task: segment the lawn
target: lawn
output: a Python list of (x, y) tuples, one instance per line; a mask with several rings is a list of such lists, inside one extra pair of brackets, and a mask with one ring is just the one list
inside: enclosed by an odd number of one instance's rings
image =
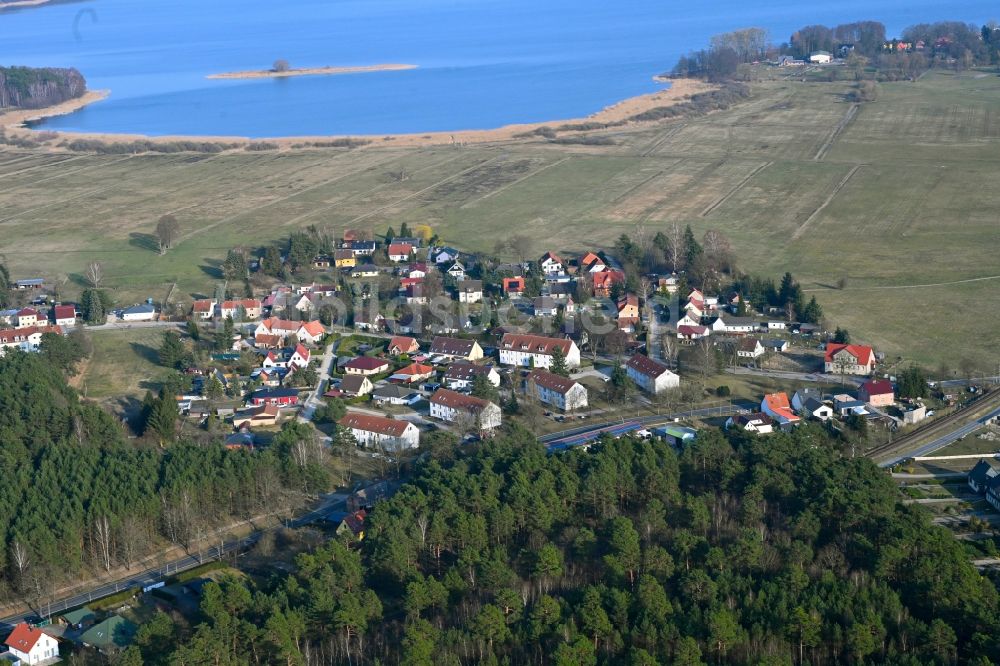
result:
[(156, 379), (168, 371), (157, 364), (157, 354), (163, 338), (163, 329), (149, 328), (92, 331), (90, 337), (94, 353), (79, 376), (75, 377), (73, 382), (84, 397), (100, 401), (123, 399), (140, 400), (148, 389), (157, 390)]
[[(832, 325), (847, 326), (856, 341), (870, 342), (890, 355), (954, 367), (965, 357), (987, 365), (1000, 344), (1000, 317), (994, 293), (1000, 282), (1000, 188), (1000, 77), (986, 72), (959, 74), (931, 71), (918, 82), (879, 84), (878, 101), (863, 105), (838, 134), (835, 130), (851, 109), (844, 96), (851, 84), (771, 80), (754, 82), (752, 98), (722, 113), (605, 131), (613, 146), (555, 145), (540, 138), (503, 144), (400, 148), (376, 144), (354, 150), (295, 150), (255, 153), (101, 156), (0, 149), (0, 252), (17, 278), (39, 274), (61, 284), (70, 298), (81, 288), (83, 268), (95, 258), (104, 264), (107, 284), (123, 304), (161, 295), (176, 281), (178, 302), (212, 291), (219, 278), (218, 263), (232, 246), (266, 244), (312, 224), (328, 229), (367, 228), (379, 233), (405, 222), (430, 224), (449, 243), (470, 250), (493, 251), (497, 241), (519, 233), (532, 236), (535, 252), (609, 248), (620, 234), (644, 230), (650, 237), (671, 220), (691, 225), (697, 235), (714, 228), (730, 236), (743, 270), (776, 276), (789, 269), (819, 301)], [(118, 368), (97, 359), (87, 378), (91, 395), (114, 394), (119, 380), (129, 395), (144, 391), (128, 373), (153, 370), (142, 358), (128, 360), (131, 338), (113, 335), (100, 342), (102, 354), (122, 360)], [(175, 214), (183, 232), (177, 246), (159, 256), (151, 235), (158, 216)], [(833, 288), (844, 277), (847, 289)]]

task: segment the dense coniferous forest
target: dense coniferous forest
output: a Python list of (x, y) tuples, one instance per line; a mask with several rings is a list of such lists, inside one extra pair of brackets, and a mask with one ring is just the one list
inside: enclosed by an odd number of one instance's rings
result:
[(171, 543), (190, 548), (215, 526), (250, 517), (282, 507), (288, 499), (285, 489), (314, 491), (323, 484), (324, 472), (295, 464), (289, 450), (302, 434), (294, 428), (278, 436), (274, 449), (259, 455), (227, 450), (220, 445), (198, 446), (181, 442), (162, 447), (127, 441), (123, 425), (98, 407), (81, 401), (62, 374), (80, 355), (72, 349), (72, 339), (54, 336), (43, 343), (43, 353), (33, 355), (10, 350), (0, 361), (0, 528), (5, 543), (0, 552), (0, 596), (40, 602), (66, 581), (79, 578), (81, 573), (133, 566), (142, 556)]
[(679, 457), (666, 444), (629, 439), (602, 441), (590, 450), (548, 456), (530, 433), (516, 430), (449, 459), (439, 451), (394, 498), (375, 508), (359, 548), (336, 540), (297, 559), (297, 572), (264, 581), (230, 578), (206, 586), (200, 625), (184, 631), (160, 615), (121, 659), (128, 664), (532, 664), (842, 664), (989, 664), (998, 647), (997, 589), (973, 568), (960, 545), (943, 529), (932, 527), (923, 509), (902, 505), (892, 481), (866, 459), (848, 459), (818, 426), (758, 439), (707, 430)]

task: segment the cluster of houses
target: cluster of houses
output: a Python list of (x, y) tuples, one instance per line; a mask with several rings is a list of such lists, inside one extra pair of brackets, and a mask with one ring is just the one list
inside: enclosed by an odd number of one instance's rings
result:
[(38, 350), (43, 334), (50, 333), (62, 335), (67, 327), (75, 326), (76, 312), (73, 305), (56, 305), (44, 313), (32, 307), (4, 310), (0, 311), (0, 333), (0, 356), (8, 349), (14, 348), (29, 352)]
[(683, 343), (690, 343), (714, 335), (722, 335), (744, 339), (737, 347), (737, 357), (755, 359), (767, 352), (785, 352), (788, 348), (787, 340), (780, 337), (767, 338), (762, 336), (789, 333), (805, 336), (810, 336), (820, 331), (820, 327), (814, 324), (796, 322), (791, 324), (784, 319), (774, 317), (761, 319), (755, 317), (737, 316), (741, 303), (741, 295), (732, 292), (727, 298), (705, 295), (700, 289), (693, 289), (687, 296), (682, 315), (676, 323), (676, 337)]
[(72, 644), (112, 657), (131, 643), (138, 629), (136, 625), (117, 613), (112, 613), (99, 621), (99, 615), (85, 606), (62, 613), (55, 618), (55, 623), (44, 622), (44, 626), (21, 622), (15, 625), (3, 643), (7, 651), (0, 654), (0, 663), (16, 666), (46, 666), (61, 662), (61, 644)]
[[(890, 379), (873, 377), (866, 380), (854, 390), (842, 389), (832, 393), (825, 393), (817, 388), (805, 388), (797, 391), (790, 397), (784, 391), (764, 395), (758, 412), (739, 414), (727, 420), (726, 428), (735, 427), (758, 434), (767, 434), (777, 429), (786, 430), (808, 420), (823, 422), (836, 418), (843, 419), (854, 417), (880, 421), (891, 427), (916, 424), (928, 416), (926, 408), (920, 401), (909, 401), (899, 409), (902, 417), (891, 414), (886, 410), (899, 404), (894, 383)], [(840, 374), (870, 377), (875, 371), (875, 352), (871, 346), (831, 343), (827, 343), (825, 355), (826, 371)]]

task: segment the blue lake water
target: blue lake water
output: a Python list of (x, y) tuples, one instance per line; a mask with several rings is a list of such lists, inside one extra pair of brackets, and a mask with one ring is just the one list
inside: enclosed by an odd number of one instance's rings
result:
[[(913, 23), (949, 19), (981, 23), (1000, 16), (996, 0), (879, 0), (850, 0), (780, 3), (769, 0), (714, 0), (698, 3), (664, 0), (286, 0), (279, 2), (256, 0), (85, 0), (0, 12), (0, 64), (77, 67), (93, 89), (110, 89), (111, 96), (78, 112), (46, 121), (44, 128), (71, 131), (266, 137), (331, 134), (371, 134), (490, 128), (505, 124), (582, 117), (626, 97), (657, 90), (651, 76), (669, 69), (681, 53), (705, 46), (712, 33), (754, 25), (770, 29), (773, 41), (784, 42), (795, 28), (814, 23), (833, 24), (865, 19), (881, 20), (892, 35)], [(206, 80), (208, 73), (267, 68), (280, 57), (297, 67), (413, 63), (417, 70), (284, 79)]]

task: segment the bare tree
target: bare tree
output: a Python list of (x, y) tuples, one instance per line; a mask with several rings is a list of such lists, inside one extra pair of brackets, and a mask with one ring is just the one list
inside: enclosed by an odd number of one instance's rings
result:
[(704, 379), (717, 373), (716, 354), (715, 347), (707, 337), (699, 339), (697, 347), (697, 361), (700, 372)]
[(667, 245), (664, 249), (667, 262), (670, 266), (672, 271), (676, 272), (681, 266), (683, 254), (683, 231), (678, 221), (673, 221), (668, 226), (664, 233), (667, 240)]
[(95, 557), (106, 572), (111, 569), (114, 546), (114, 539), (110, 522), (107, 516), (99, 516), (94, 521), (92, 528), (92, 532), (91, 539)]
[(159, 251), (161, 255), (171, 248), (179, 232), (179, 225), (176, 219), (173, 215), (168, 214), (160, 217), (157, 223), (155, 232), (159, 245)]
[(524, 262), (529, 255), (533, 244), (533, 240), (531, 236), (519, 234), (514, 236), (510, 239), (509, 245), (518, 257), (519, 261)]
[(23, 591), (25, 587), (26, 577), (29, 571), (31, 563), (30, 553), (25, 545), (18, 538), (11, 543), (10, 556), (14, 569), (15, 579), (14, 584), (19, 591)]
[(132, 515), (126, 515), (122, 517), (118, 532), (117, 540), (120, 556), (127, 569), (131, 569), (133, 563), (144, 553), (148, 550), (150, 538), (148, 523), (140, 517)]
[(103, 265), (97, 261), (92, 261), (87, 266), (85, 273), (85, 277), (89, 285), (95, 289), (100, 287), (104, 277)]
[(272, 72), (287, 72), (290, 68), (290, 64), (288, 60), (284, 59), (278, 59), (273, 62), (272, 68)]
[(675, 335), (669, 332), (662, 335), (660, 340), (663, 360), (671, 369), (675, 367), (677, 352), (677, 339)]
[(703, 237), (702, 244), (706, 255), (710, 260), (713, 268), (717, 270), (731, 272), (734, 264), (732, 246), (730, 240), (722, 233), (716, 230), (707, 230)]

